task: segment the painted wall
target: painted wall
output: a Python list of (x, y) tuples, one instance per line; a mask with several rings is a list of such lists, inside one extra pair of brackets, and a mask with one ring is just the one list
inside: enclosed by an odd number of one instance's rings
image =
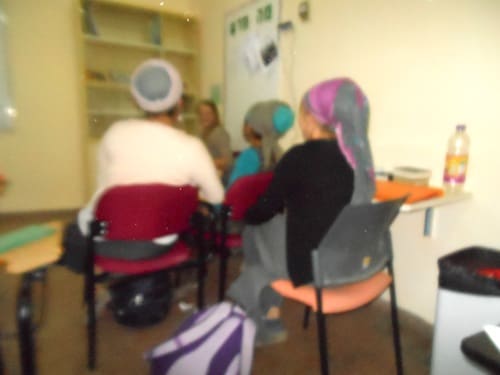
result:
[[(81, 62), (80, 19), (78, 0), (46, 0), (42, 1), (28, 0), (2, 0), (8, 19), (8, 47), (12, 93), (18, 113), (14, 128), (0, 133), (0, 172), (8, 177), (10, 184), (0, 200), (0, 212), (14, 212), (70, 209), (80, 207), (87, 198), (86, 155), (84, 148), (85, 123), (82, 102)], [(187, 13), (196, 15), (195, 0), (168, 0), (163, 7), (158, 0), (121, 0), (116, 2)]]
[(125, 4), (158, 10), (172, 11), (181, 13), (184, 12), (190, 14), (198, 15), (198, 0), (163, 0), (165, 1), (157, 0), (104, 0), (107, 2), (112, 3)]
[(5, 10), (8, 17), (8, 51), (10, 63), (12, 94), (18, 114), (14, 127), (8, 131), (0, 132), (0, 170), (9, 178), (10, 184), (0, 200), (0, 211), (31, 211), (74, 208), (82, 204), (84, 190), (82, 168), (82, 117), (78, 63), (78, 48), (76, 42), (78, 15), (74, 0), (24, 0), (3, 0)]
[[(215, 2), (208, 0), (194, 0), (202, 16), (200, 19), (202, 27), (201, 38), (201, 66), (202, 88), (202, 94), (209, 98), (212, 86), (219, 85), (224, 93), (224, 34), (225, 16), (227, 12), (230, 12), (248, 3), (248, 0), (220, 0)], [(301, 140), (298, 130), (294, 128), (283, 138), (283, 144), (285, 148)], [(220, 110), (224, 111), (224, 103), (221, 103)], [(288, 69), (288, 66), (283, 64), (282, 69)], [(281, 0), (282, 4), (288, 2)], [(283, 97), (286, 97), (283, 89)], [(224, 94), (221, 95), (223, 100)]]
[[(467, 189), (473, 192), (473, 200), (436, 210), (433, 237), (422, 238), (423, 213), (402, 214), (394, 227), (399, 303), (429, 321), (433, 320), (437, 278), (437, 257), (470, 243), (500, 248), (500, 240), (497, 234), (500, 206), (492, 197), (500, 178), (500, 162), (496, 153), (500, 130), (500, 114), (495, 105), (499, 101), (500, 83), (500, 51), (497, 46), (500, 35), (500, 2), (492, 0), (443, 0), (435, 1), (413, 0), (364, 0), (351, 1), (329, 0), (310, 0), (311, 16), (308, 22), (300, 22), (297, 15), (299, 0), (282, 1), (282, 20), (293, 20), (294, 31), (281, 34), (281, 54), (283, 65), (282, 97), (296, 105), (304, 91), (313, 83), (333, 76), (348, 76), (356, 80), (364, 89), (371, 103), (371, 119), (370, 136), (377, 168), (390, 168), (397, 165), (413, 165), (432, 169), (432, 183), (440, 185), (447, 140), (457, 123), (466, 123), (472, 143)], [(200, 0), (201, 14), (205, 15), (203, 33), (203, 86), (205, 94), (209, 94), (210, 85), (222, 82), (223, 18), (225, 12), (244, 2), (235, 0), (216, 2)], [(290, 143), (297, 140), (296, 133)]]

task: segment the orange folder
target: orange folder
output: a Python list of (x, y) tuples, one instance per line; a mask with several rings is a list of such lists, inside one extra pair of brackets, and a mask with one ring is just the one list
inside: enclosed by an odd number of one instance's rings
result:
[(409, 204), (433, 198), (444, 196), (444, 191), (439, 188), (409, 184), (391, 181), (377, 180), (376, 183), (376, 188), (375, 199), (379, 201), (389, 200), (399, 198), (408, 195), (408, 197), (405, 202)]

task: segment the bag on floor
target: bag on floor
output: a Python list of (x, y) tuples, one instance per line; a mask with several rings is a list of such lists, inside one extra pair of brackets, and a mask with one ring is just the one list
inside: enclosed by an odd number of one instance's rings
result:
[(164, 319), (167, 315), (170, 309), (173, 297), (173, 292), (168, 271), (161, 271), (153, 273), (129, 277), (110, 286), (109, 289), (111, 296), (109, 307), (112, 312), (115, 319), (119, 324), (132, 327), (145, 327), (156, 324)]
[(223, 302), (196, 313), (186, 320), (171, 338), (153, 349), (144, 356), (150, 361), (151, 375), (185, 375), (189, 374), (204, 375), (250, 375), (253, 356), (255, 332), (256, 328), (254, 322), (246, 316), (245, 312), (237, 306), (228, 302)]

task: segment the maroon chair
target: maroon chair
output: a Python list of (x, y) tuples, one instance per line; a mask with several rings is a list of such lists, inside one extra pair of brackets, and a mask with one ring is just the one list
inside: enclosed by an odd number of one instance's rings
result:
[(219, 271), (219, 288), (218, 295), (219, 301), (223, 300), (225, 296), (226, 279), (227, 269), (227, 262), (231, 249), (242, 247), (242, 239), (240, 233), (228, 233), (228, 226), (230, 222), (242, 222), (246, 212), (258, 199), (266, 190), (273, 177), (273, 172), (263, 172), (256, 174), (243, 177), (235, 181), (226, 192), (225, 199), (222, 205), (219, 218), (220, 226), (220, 232), (217, 238), (218, 242), (217, 246), (220, 258)]
[[(95, 212), (95, 219), (90, 225), (90, 233), (87, 246), (88, 250), (85, 273), (85, 301), (87, 306), (88, 362), (89, 369), (94, 369), (96, 362), (96, 337), (97, 331), (95, 305), (95, 284), (99, 276), (95, 273), (95, 265), (105, 273), (132, 275), (151, 273), (160, 270), (169, 270), (176, 271), (188, 267), (197, 267), (198, 287), (197, 299), (198, 307), (202, 308), (204, 304), (205, 248), (202, 236), (202, 220), (196, 215), (198, 204), (198, 190), (191, 186), (171, 186), (163, 184), (148, 184), (146, 185), (127, 185), (114, 187), (104, 192), (97, 204)], [(97, 237), (102, 237), (106, 242), (125, 243), (134, 242), (138, 244), (149, 243), (154, 239), (169, 234), (179, 234), (179, 239), (172, 245), (165, 245), (165, 252), (152, 258), (131, 260), (107, 257), (98, 254), (102, 240), (96, 241)], [(188, 244), (182, 238), (182, 233), (194, 233), (195, 240)], [(134, 246), (129, 246), (127, 251), (134, 251)], [(136, 250), (140, 251), (141, 245)]]

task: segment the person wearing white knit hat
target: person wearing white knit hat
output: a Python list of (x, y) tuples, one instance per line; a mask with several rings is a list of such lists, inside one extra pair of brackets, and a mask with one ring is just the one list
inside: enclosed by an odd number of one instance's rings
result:
[(178, 110), (179, 103), (182, 97), (183, 87), (182, 79), (177, 71), (171, 64), (164, 60), (160, 59), (151, 59), (144, 62), (135, 69), (131, 79), (131, 92), (138, 106), (143, 110), (151, 117), (168, 113), (172, 118)]
[[(66, 231), (64, 242), (65, 252), (61, 263), (78, 272), (83, 270), (85, 251), (85, 236), (88, 231), (88, 224), (93, 218), (94, 205), (105, 190), (115, 185), (161, 183), (177, 186), (189, 184), (199, 188), (201, 198), (213, 204), (221, 203), (224, 191), (211, 157), (203, 143), (196, 137), (190, 135), (175, 127), (179, 116), (182, 97), (182, 79), (173, 65), (161, 59), (150, 59), (139, 65), (131, 75), (131, 93), (137, 104), (145, 113), (145, 118), (122, 120), (111, 125), (104, 135), (98, 150), (97, 189), (89, 204), (78, 213), (78, 224), (71, 224)], [(177, 235), (170, 235), (153, 241), (164, 245), (176, 242)], [(117, 254), (101, 253), (103, 255), (117, 257)], [(158, 254), (144, 254), (145, 259)]]

